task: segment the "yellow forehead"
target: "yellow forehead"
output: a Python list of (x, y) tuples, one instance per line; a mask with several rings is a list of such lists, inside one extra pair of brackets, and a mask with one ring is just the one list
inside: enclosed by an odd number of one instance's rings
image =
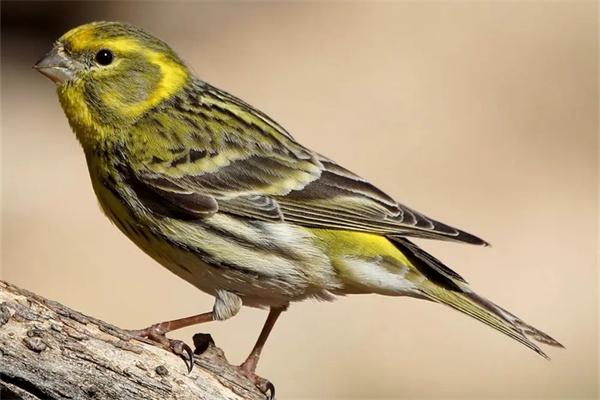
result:
[(91, 23), (74, 28), (69, 31), (63, 35), (59, 40), (70, 45), (72, 49), (77, 51), (86, 49), (90, 48), (92, 43), (98, 41), (96, 36), (98, 24), (96, 23)]
[(138, 51), (143, 49), (142, 45), (136, 38), (124, 36), (108, 37), (101, 37), (98, 33), (102, 23), (91, 23), (74, 28), (63, 35), (59, 41), (69, 44), (70, 48), (74, 51), (96, 50), (102, 48), (107, 47), (116, 52), (125, 52)]

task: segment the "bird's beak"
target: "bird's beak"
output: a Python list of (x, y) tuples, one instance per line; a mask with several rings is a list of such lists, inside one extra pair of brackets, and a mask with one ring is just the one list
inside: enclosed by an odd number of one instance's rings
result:
[(72, 63), (62, 50), (62, 49), (55, 47), (38, 61), (33, 67), (41, 73), (46, 76), (58, 85), (70, 80), (74, 77), (74, 72), (72, 67)]

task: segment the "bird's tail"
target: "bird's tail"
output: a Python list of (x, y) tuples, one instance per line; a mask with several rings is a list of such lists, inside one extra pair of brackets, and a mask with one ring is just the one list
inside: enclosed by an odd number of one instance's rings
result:
[(549, 358), (534, 342), (534, 341), (557, 347), (565, 347), (545, 333), (524, 322), (514, 315), (499, 306), (467, 289), (463, 289), (463, 291), (456, 291), (444, 288), (431, 282), (426, 282), (421, 289), (424, 296), (429, 299), (449, 306), (470, 316), (486, 324), (528, 347), (547, 359)]

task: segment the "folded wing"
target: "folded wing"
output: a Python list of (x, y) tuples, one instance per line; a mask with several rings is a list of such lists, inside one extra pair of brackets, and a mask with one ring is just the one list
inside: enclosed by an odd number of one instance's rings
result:
[[(204, 93), (198, 97), (193, 92), (184, 94), (187, 98), (178, 100), (175, 108), (180, 115), (170, 115), (179, 121), (178, 132), (169, 132), (168, 125), (160, 124), (160, 138), (177, 136), (178, 150), (169, 160), (169, 152), (162, 147), (144, 154), (145, 158), (134, 163), (130, 173), (141, 196), (151, 203), (160, 202), (163, 208), (176, 210), (172, 215), (187, 213), (189, 218), (200, 218), (220, 212), (266, 221), (283, 221), (308, 227), (351, 230), (374, 233), (394, 238), (408, 236), (455, 241), (485, 245), (482, 239), (428, 217), (397, 202), (370, 183), (327, 158), (313, 152), (297, 143), (282, 127), (248, 105), (217, 89), (204, 85), (196, 91)], [(216, 131), (212, 118), (217, 118), (220, 131)], [(181, 129), (188, 120), (188, 129)], [(154, 210), (161, 208), (151, 204)], [(168, 140), (163, 147), (171, 144)], [(188, 132), (182, 136), (181, 131)]]

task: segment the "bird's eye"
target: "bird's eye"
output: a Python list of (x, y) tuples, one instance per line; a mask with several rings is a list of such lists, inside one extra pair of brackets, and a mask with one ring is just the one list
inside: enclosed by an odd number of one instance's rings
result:
[(106, 49), (102, 49), (96, 53), (95, 59), (97, 63), (103, 66), (105, 66), (111, 64), (114, 58), (113, 54), (110, 50)]

